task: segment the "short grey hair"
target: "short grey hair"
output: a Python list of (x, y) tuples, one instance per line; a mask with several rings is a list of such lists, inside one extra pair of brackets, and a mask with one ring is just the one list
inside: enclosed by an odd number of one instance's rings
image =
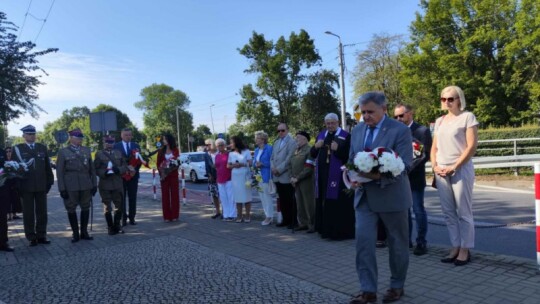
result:
[(463, 111), (465, 110), (466, 106), (466, 101), (465, 96), (463, 91), (460, 87), (456, 86), (446, 86), (441, 92), (441, 98), (443, 93), (453, 90), (454, 91), (458, 94), (460, 103), (460, 110)]
[(216, 138), (215, 145), (217, 146), (222, 145), (220, 144), (226, 145), (226, 141), (224, 139), (220, 138), (218, 138), (217, 140)]
[(254, 136), (256, 137), (254, 138), (261, 137), (259, 138), (263, 139), (264, 143), (266, 144), (268, 143), (268, 139), (269, 137), (267, 133), (263, 131), (256, 131)]
[(388, 103), (388, 101), (384, 93), (379, 91), (373, 91), (365, 93), (359, 97), (358, 103), (360, 106), (364, 106), (369, 103), (371, 102), (381, 107), (386, 107)]
[(214, 140), (209, 138), (210, 139), (207, 139), (203, 142), (205, 142), (205, 145), (210, 145), (212, 149), (215, 149), (215, 145)]
[(333, 113), (329, 113), (325, 116), (324, 121), (332, 120), (339, 121), (339, 118), (337, 114)]

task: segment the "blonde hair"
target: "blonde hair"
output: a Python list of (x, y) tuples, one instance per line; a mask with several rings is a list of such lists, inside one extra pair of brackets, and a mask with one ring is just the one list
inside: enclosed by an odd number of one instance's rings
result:
[[(446, 93), (450, 91), (455, 91), (457, 94), (459, 98), (460, 104), (460, 110), (463, 111), (465, 110), (466, 106), (466, 101), (465, 96), (463, 91), (460, 87), (456, 86), (446, 86), (441, 92), (441, 98), (443, 93)], [(444, 109), (442, 106), (442, 104), (441, 103), (441, 108)]]
[(256, 131), (255, 134), (255, 138), (259, 137), (263, 139), (264, 143), (267, 144), (268, 142), (268, 136), (269, 138), (268, 134), (263, 131)]
[(213, 139), (206, 139), (205, 142), (206, 145), (209, 145), (207, 144), (211, 145), (211, 149), (213, 149), (213, 151), (216, 147)]

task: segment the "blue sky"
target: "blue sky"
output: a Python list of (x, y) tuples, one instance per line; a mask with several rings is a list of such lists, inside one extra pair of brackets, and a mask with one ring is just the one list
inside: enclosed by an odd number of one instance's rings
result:
[[(254, 82), (254, 76), (243, 73), (249, 62), (236, 51), (246, 44), (254, 31), (264, 34), (267, 39), (276, 39), (305, 28), (313, 40), (323, 60), (323, 67), (339, 71), (337, 38), (323, 33), (328, 30), (341, 36), (343, 44), (356, 44), (345, 47), (347, 111), (351, 109), (352, 99), (351, 72), (355, 65), (355, 53), (363, 49), (375, 33), (408, 34), (408, 27), (419, 9), (417, 1), (410, 0), (346, 1), (299, 0), (245, 1), (162, 0), (150, 1), (135, 0), (127, 1), (96, 0), (90, 1), (45, 0), (1, 0), (1, 10), (7, 14), (8, 19), (21, 27), (30, 3), (30, 9), (20, 35), (20, 40), (36, 40), (37, 48), (57, 47), (60, 51), (40, 58), (40, 64), (50, 76), (42, 78), (46, 84), (38, 88), (40, 99), (36, 102), (46, 110), (37, 120), (26, 116), (8, 124), (9, 135), (18, 135), (22, 126), (33, 123), (40, 131), (46, 122), (56, 120), (64, 110), (77, 106), (86, 106), (91, 109), (102, 103), (113, 105), (127, 114), (139, 128), (143, 128), (142, 113), (132, 105), (140, 99), (140, 90), (153, 83), (165, 83), (186, 93), (192, 101), (188, 111), (192, 112), (195, 126), (205, 124), (211, 128), (210, 105), (214, 104), (213, 119), (216, 132), (221, 132), (235, 120), (236, 103), (240, 100), (236, 94), (244, 84)], [(33, 17), (44, 19), (51, 8), (50, 14), (39, 36), (38, 34), (43, 23)]]

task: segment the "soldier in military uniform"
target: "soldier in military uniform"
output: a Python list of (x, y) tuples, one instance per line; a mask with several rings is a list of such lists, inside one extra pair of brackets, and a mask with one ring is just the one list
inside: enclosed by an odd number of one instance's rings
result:
[(315, 233), (315, 219), (314, 174), (314, 161), (310, 156), (310, 152), (311, 148), (309, 144), (310, 138), (309, 134), (304, 131), (298, 131), (296, 134), (297, 147), (294, 154), (291, 158), (290, 165), (291, 179), (291, 183), (295, 189), (299, 226), (293, 229), (296, 231), (307, 230), (308, 233)]
[[(123, 184), (122, 174), (128, 171), (127, 165), (121, 152), (113, 149), (115, 138), (111, 136), (104, 137), (104, 150), (100, 151), (96, 153), (94, 163), (97, 175), (99, 176), (99, 182), (98, 189), (104, 205), (104, 213), (108, 228), (109, 235), (115, 235), (122, 231), (122, 227), (121, 223), (123, 210), (122, 210), (124, 189)], [(113, 209), (111, 204), (114, 204), (114, 221), (111, 213)]]
[(47, 237), (47, 194), (55, 181), (46, 147), (43, 145), (35, 142), (36, 138), (36, 128), (30, 124), (21, 129), (25, 143), (18, 144), (14, 148), (15, 155), (14, 159), (23, 163), (26, 171), (23, 178), (20, 181), (20, 193), (22, 200), (24, 229), (26, 238), (30, 241), (30, 246), (35, 246), (39, 244), (51, 244)]
[[(73, 233), (72, 242), (77, 242), (81, 239), (86, 240), (94, 240), (88, 233), (87, 228), (89, 219), (92, 196), (97, 192), (97, 179), (94, 165), (92, 160), (90, 148), (81, 145), (84, 136), (80, 129), (75, 129), (69, 132), (69, 146), (60, 150), (57, 159), (57, 169), (58, 188), (63, 199)], [(81, 212), (80, 213), (80, 235), (76, 211), (77, 205), (80, 205)]]

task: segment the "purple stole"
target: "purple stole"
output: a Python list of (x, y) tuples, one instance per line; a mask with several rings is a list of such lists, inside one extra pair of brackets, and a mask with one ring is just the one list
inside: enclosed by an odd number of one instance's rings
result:
[[(341, 166), (343, 166), (343, 162), (332, 153), (331, 152), (329, 164), (328, 179), (326, 195), (326, 199), (337, 199), (339, 195), (339, 186), (342, 179), (342, 175)], [(317, 165), (315, 169), (315, 190), (316, 198), (319, 198), (318, 178), (319, 172), (319, 166)], [(335, 135), (335, 137), (344, 140), (350, 134), (342, 129), (338, 129), (340, 130)], [(323, 130), (317, 135), (316, 141), (320, 140), (324, 140), (326, 136), (327, 130)], [(321, 155), (317, 156), (321, 158)]]

